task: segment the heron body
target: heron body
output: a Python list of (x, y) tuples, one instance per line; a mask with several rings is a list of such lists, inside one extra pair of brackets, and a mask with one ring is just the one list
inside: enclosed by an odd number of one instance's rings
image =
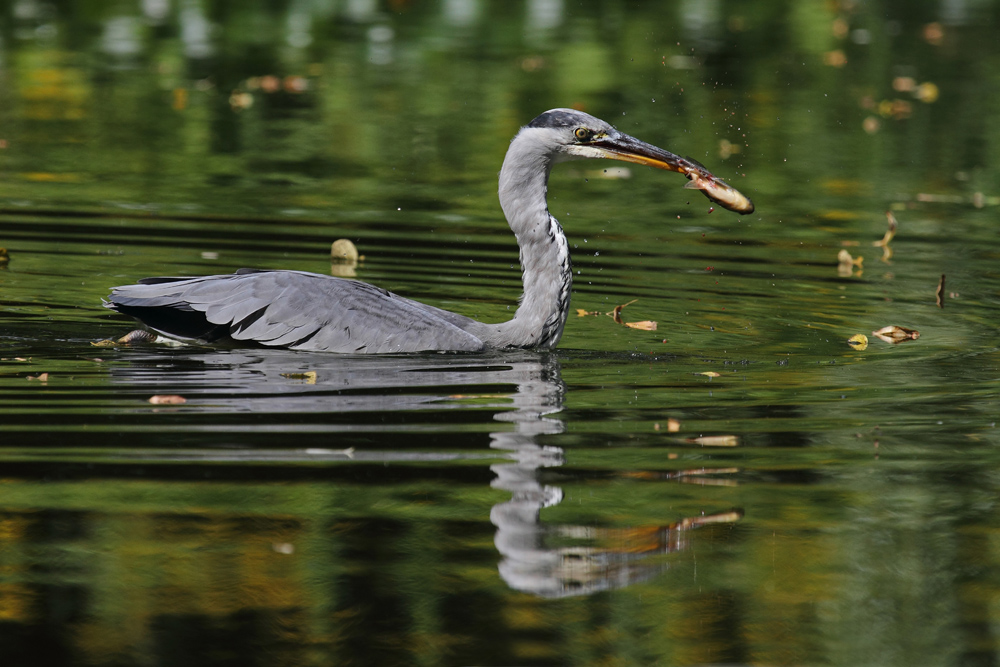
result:
[(558, 221), (549, 212), (545, 195), (552, 164), (566, 159), (607, 158), (644, 164), (685, 174), (691, 183), (721, 205), (741, 213), (753, 212), (752, 202), (697, 163), (632, 138), (589, 114), (569, 109), (553, 109), (538, 116), (513, 138), (499, 175), (499, 200), (519, 246), (524, 290), (513, 319), (492, 325), (415, 301), (363, 282), (297, 271), (243, 269), (233, 274), (188, 278), (146, 278), (136, 284), (113, 288), (105, 306), (136, 318), (147, 327), (170, 338), (201, 344), (251, 345), (340, 353), (401, 353), (427, 351), (478, 351), (494, 348), (554, 348), (559, 341), (569, 312), (572, 277), (568, 241)]

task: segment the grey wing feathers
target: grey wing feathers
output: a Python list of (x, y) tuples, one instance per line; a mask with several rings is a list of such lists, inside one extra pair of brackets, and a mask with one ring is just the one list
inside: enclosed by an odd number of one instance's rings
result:
[(226, 331), (233, 340), (294, 349), (348, 353), (412, 352), (433, 350), (474, 351), (483, 349), (483, 342), (460, 326), (473, 320), (412, 301), (362, 282), (295, 271), (262, 271), (184, 279), (153, 279), (144, 284), (117, 287), (112, 292), (107, 306), (146, 321), (144, 315), (157, 308), (158, 323), (146, 322), (150, 327), (171, 336), (161, 309), (202, 313), (207, 322)]

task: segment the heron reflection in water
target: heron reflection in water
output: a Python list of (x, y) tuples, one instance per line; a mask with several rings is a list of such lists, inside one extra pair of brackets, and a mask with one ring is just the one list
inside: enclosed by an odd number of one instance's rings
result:
[(233, 274), (191, 278), (162, 277), (142, 279), (139, 284), (114, 288), (105, 306), (136, 318), (148, 328), (171, 338), (202, 344), (239, 344), (342, 353), (398, 353), (428, 351), (477, 351), (502, 348), (555, 348), (568, 318), (572, 278), (568, 241), (558, 221), (549, 212), (546, 199), (547, 183), (552, 164), (569, 159), (608, 158), (679, 172), (690, 178), (686, 187), (700, 190), (719, 205), (745, 215), (755, 210), (751, 201), (696, 162), (635, 139), (594, 116), (572, 109), (556, 109), (544, 112), (519, 131), (508, 149), (499, 177), (499, 200), (519, 246), (524, 290), (513, 319), (503, 323), (485, 323), (402, 297), (364, 282), (289, 270), (266, 271), (243, 269)]
[[(305, 470), (312, 470), (324, 495), (344, 493), (371, 500), (398, 488), (400, 471), (411, 465), (415, 494), (423, 483), (438, 501), (409, 505), (409, 512), (394, 518), (402, 525), (429, 525), (453, 514), (468, 516), (470, 498), (481, 498), (480, 475), (453, 477), (457, 461), (468, 471), (489, 461), (492, 488), (510, 494), (490, 507), (499, 576), (511, 589), (549, 598), (587, 595), (650, 580), (672, 567), (688, 568), (693, 562), (681, 554), (700, 539), (694, 531), (717, 524), (733, 525), (744, 515), (739, 507), (718, 506), (726, 497), (696, 492), (699, 486), (736, 485), (737, 468), (694, 467), (658, 460), (652, 469), (634, 469), (599, 454), (581, 467), (560, 446), (566, 390), (558, 354), (522, 351), (475, 355), (302, 355), (281, 350), (257, 349), (164, 354), (136, 351), (108, 368), (112, 384), (123, 384), (133, 391), (170, 389), (188, 397), (184, 441), (199, 443), (198, 433), (208, 428), (207, 447), (178, 444), (178, 430), (168, 430), (132, 448), (110, 447), (104, 460), (143, 466), (154, 479), (166, 468), (153, 463), (182, 464), (200, 480), (204, 466), (222, 466), (248, 481), (301, 480)], [(378, 552), (354, 554), (370, 571), (387, 576), (403, 561), (433, 562), (439, 577), (452, 581), (456, 544), (434, 544), (408, 538), (408, 528), (379, 541)], [(333, 525), (359, 525), (387, 518), (379, 502), (345, 508), (332, 501), (306, 510), (295, 522), (321, 533)], [(628, 486), (629, 493), (654, 484), (660, 504), (637, 513), (599, 501), (581, 490), (600, 488), (613, 479)], [(228, 434), (246, 446), (218, 446), (215, 427), (221, 418)], [(563, 501), (565, 484), (574, 509), (546, 514)], [(309, 571), (322, 566), (323, 558), (338, 555), (319, 550)], [(463, 548), (481, 549), (477, 530)], [(695, 484), (690, 491), (675, 490), (678, 483)], [(488, 435), (488, 449), (481, 447), (480, 430)], [(400, 433), (410, 433), (405, 447), (399, 448)], [(674, 497), (689, 510), (672, 509)], [(393, 420), (372, 419), (370, 415), (394, 415)], [(228, 521), (229, 509), (215, 520)], [(358, 466), (346, 474), (340, 466)]]

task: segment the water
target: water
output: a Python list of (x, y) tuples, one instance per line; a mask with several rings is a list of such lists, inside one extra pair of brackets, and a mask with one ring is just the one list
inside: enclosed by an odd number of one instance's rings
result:
[[(1000, 594), (997, 317), (1000, 300), (997, 140), (996, 3), (887, 7), (759, 2), (744, 15), (725, 3), (569, 3), (333, 3), (215, 8), (195, 2), (106, 5), (71, 10), (41, 2), (20, 2), (0, 13), (0, 243), (10, 254), (0, 279), (0, 635), (8, 664), (761, 664), (934, 665), (997, 663)], [(715, 207), (672, 174), (586, 161), (556, 167), (549, 204), (568, 232), (574, 260), (574, 310), (558, 351), (361, 358), (260, 350), (93, 346), (132, 327), (99, 305), (110, 287), (151, 275), (204, 275), (250, 266), (330, 273), (329, 243), (350, 237), (363, 255), (356, 277), (420, 300), (494, 322), (510, 317), (520, 291), (517, 250), (497, 206), (495, 175), (510, 137), (541, 110), (577, 103), (627, 132), (700, 161), (755, 199), (758, 213), (743, 218)], [(887, 324), (918, 330), (920, 338), (891, 345), (871, 334)], [(900, 222), (888, 257), (874, 244), (887, 230), (886, 210)], [(604, 314), (622, 304), (625, 322), (656, 321), (656, 330), (628, 328)], [(840, 250), (865, 260), (838, 270)], [(183, 396), (181, 405), (151, 404), (162, 395)], [(846, 344), (854, 333), (869, 337), (864, 350)]]

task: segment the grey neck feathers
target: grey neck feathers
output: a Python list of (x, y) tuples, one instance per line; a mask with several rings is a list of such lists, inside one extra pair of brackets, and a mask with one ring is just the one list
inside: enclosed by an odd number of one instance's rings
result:
[(522, 135), (533, 130), (525, 129), (515, 137), (507, 153), (499, 178), (499, 199), (510, 226), (518, 241), (524, 289), (519, 306), (512, 320), (500, 324), (486, 325), (480, 335), (488, 345), (499, 347), (531, 347), (554, 348), (559, 341), (568, 315), (572, 276), (567, 239), (559, 223), (548, 211), (546, 199), (547, 183), (554, 156), (539, 145)]

